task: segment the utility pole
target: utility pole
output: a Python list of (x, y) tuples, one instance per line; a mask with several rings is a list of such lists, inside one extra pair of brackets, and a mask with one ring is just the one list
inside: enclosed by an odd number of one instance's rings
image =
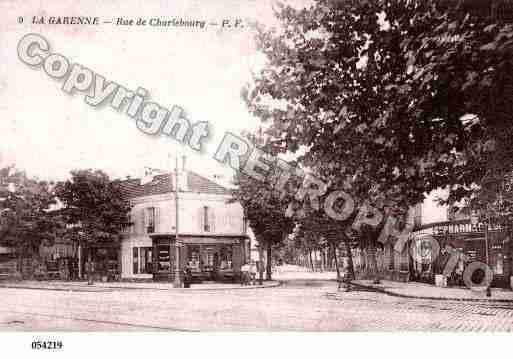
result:
[[(485, 235), (486, 257), (486, 265), (490, 268), (489, 253), (489, 241), (488, 234), (490, 222), (489, 204), (487, 202), (486, 207), (486, 216)], [(491, 5), (490, 18), (492, 23), (496, 22), (496, 1), (492, 0), (490, 4)], [(490, 96), (492, 103), (491, 102), (492, 112), (492, 116), (496, 115), (495, 114), (495, 102), (494, 95), (492, 91), (492, 87), (490, 87)], [(491, 298), (491, 282), (486, 289), (486, 296)], [(495, 173), (495, 169), (493, 164), (492, 167), (492, 179)]]
[[(180, 257), (179, 234), (179, 208), (178, 181), (179, 177), (178, 172), (178, 155), (176, 155), (175, 170), (175, 183), (174, 188), (175, 210), (175, 257), (174, 280), (174, 287), (181, 287), (180, 268)], [(170, 259), (171, 255), (172, 246), (170, 240)], [(170, 270), (172, 270), (171, 267), (170, 265)]]
[[(490, 221), (490, 217), (488, 211), (488, 203), (487, 205), (486, 215), (485, 222), (485, 246), (486, 264), (489, 268), (490, 265), (489, 254), (489, 241), (488, 234)], [(491, 283), (487, 285), (486, 291), (486, 295), (487, 297), (491, 297), (491, 291), (490, 287)]]

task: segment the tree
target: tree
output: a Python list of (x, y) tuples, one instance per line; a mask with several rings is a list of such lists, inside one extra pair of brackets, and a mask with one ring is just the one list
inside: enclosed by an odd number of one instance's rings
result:
[[(296, 219), (297, 225), (295, 237), (300, 247), (302, 247), (307, 251), (310, 256), (311, 249), (328, 248), (333, 248), (335, 259), (335, 268), (337, 273), (337, 277), (340, 281), (341, 276), (337, 254), (337, 250), (343, 242), (349, 262), (348, 269), (348, 277), (354, 280), (355, 276), (351, 249), (355, 244), (353, 238), (350, 233), (352, 224), (356, 215), (356, 211), (352, 213), (349, 218), (343, 221), (338, 221), (330, 217), (322, 210), (315, 210), (307, 206), (307, 210), (302, 213), (300, 217)], [(313, 271), (313, 263), (311, 263)], [(339, 206), (339, 203), (334, 204)]]
[[(249, 225), (254, 233), (259, 244), (260, 254), (265, 246), (267, 253), (266, 280), (272, 280), (272, 274), (271, 263), (273, 246), (283, 242), (294, 227), (294, 220), (285, 216), (285, 210), (288, 202), (286, 198), (282, 198), (275, 188), (272, 176), (268, 176), (265, 181), (262, 182), (250, 176), (246, 175), (241, 171), (238, 171), (235, 177), (235, 183), (238, 188), (232, 192), (233, 201), (237, 201), (242, 205), (245, 217), (248, 221)], [(265, 148), (269, 151), (273, 150), (266, 144), (264, 139), (253, 134), (244, 134), (252, 143), (261, 145), (261, 148)], [(262, 266), (260, 266), (260, 281), (262, 281)], [(262, 263), (262, 257), (259, 262)]]
[(131, 224), (128, 217), (130, 206), (128, 202), (124, 200), (117, 181), (111, 181), (107, 174), (99, 170), (77, 170), (71, 172), (71, 179), (58, 183), (56, 187), (56, 195), (63, 204), (61, 212), (69, 226), (68, 236), (72, 239), (87, 247), (94, 244), (118, 243), (121, 238), (120, 232)]
[[(499, 178), (513, 169), (513, 150), (508, 144), (513, 132), (513, 123), (508, 119), (512, 111), (513, 73), (512, 61), (513, 45), (512, 12), (505, 1), (345, 0), (316, 0), (309, 8), (301, 9), (280, 5), (275, 13), (281, 25), (278, 29), (267, 29), (257, 24), (257, 46), (268, 59), (265, 67), (242, 93), (251, 112), (268, 124), (266, 133), (271, 143), (284, 152), (304, 153), (297, 160), (335, 188), (347, 190), (358, 203), (369, 203), (379, 209), (395, 206), (404, 211), (424, 200), (425, 194), (442, 187), (450, 188), (450, 203), (469, 195), (491, 172)], [(373, 253), (377, 231), (365, 234), (367, 246)]]
[(479, 183), (490, 167), (500, 174), (513, 170), (513, 150), (508, 142), (513, 132), (513, 123), (508, 119), (512, 111), (513, 69), (512, 65), (513, 41), (512, 12), (497, 10), (506, 2), (496, 1), (352, 0), (318, 0), (306, 10), (281, 5), (276, 14), (282, 25), (279, 31), (258, 26), (257, 44), (269, 61), (263, 71), (256, 76), (253, 87), (244, 92), (250, 111), (269, 124), (268, 136), (285, 151), (306, 150), (301, 162), (306, 166), (321, 166), (332, 182), (340, 187), (349, 180), (359, 198), (392, 200), (404, 208), (421, 202), (426, 194), (437, 188), (450, 186), (452, 201), (466, 196), (474, 183)]
[(43, 243), (51, 244), (55, 240), (58, 228), (62, 228), (62, 224), (55, 212), (51, 211), (51, 206), (56, 203), (52, 187), (49, 183), (27, 177), (26, 173), (12, 166), (0, 168), (0, 244), (15, 248), (19, 261), (19, 267), (21, 271), (21, 260), (23, 256), (34, 256), (38, 254), (39, 246)]

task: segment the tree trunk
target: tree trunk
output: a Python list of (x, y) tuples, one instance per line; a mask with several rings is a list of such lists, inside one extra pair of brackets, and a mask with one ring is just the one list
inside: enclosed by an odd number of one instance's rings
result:
[(372, 244), (369, 244), (367, 249), (369, 258), (369, 264), (371, 275), (374, 279), (373, 280), (373, 284), (379, 284), (380, 282), (379, 270), (378, 270), (377, 266), (376, 251), (377, 253), (376, 248), (374, 243), (370, 243)]
[(259, 256), (259, 264), (258, 268), (259, 272), (259, 284), (262, 285), (263, 283), (263, 248), (261, 243), (259, 242), (258, 246)]
[(89, 267), (87, 271), (88, 279), (88, 284), (91, 285), (94, 283), (94, 272), (92, 262), (93, 262), (92, 255), (90, 247), (88, 247), (88, 267)]
[(23, 256), (22, 258), (23, 250), (21, 246), (18, 249), (18, 265), (19, 277), (20, 279), (24, 279), (23, 276), (23, 268), (22, 270), (23, 262)]
[(338, 260), (336, 252), (336, 248), (333, 244), (332, 246), (334, 250), (333, 250), (335, 262), (335, 266), (337, 275), (337, 281), (339, 281), (339, 283), (341, 279), (341, 275)]
[(355, 278), (354, 265), (351, 248), (348, 238), (344, 242), (348, 258), (348, 276), (350, 280), (354, 280)]
[(78, 264), (78, 276), (80, 280), (82, 280), (84, 276), (83, 273), (83, 268), (82, 261), (83, 263), (82, 252), (82, 247), (80, 243), (78, 246), (77, 253), (78, 260), (77, 258)]
[(272, 247), (271, 243), (268, 243), (267, 247), (267, 251), (266, 270), (266, 280), (270, 281), (271, 279), (272, 281)]
[(310, 261), (311, 268), (312, 272), (315, 272), (315, 269), (312, 257), (312, 251), (310, 250), (308, 250), (308, 253)]

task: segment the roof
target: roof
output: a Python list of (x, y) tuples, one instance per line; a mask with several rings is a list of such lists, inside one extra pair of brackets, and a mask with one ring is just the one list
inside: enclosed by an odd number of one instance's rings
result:
[[(151, 181), (147, 183), (141, 184), (141, 179), (130, 179), (119, 181), (123, 195), (128, 199), (132, 199), (138, 197), (170, 193), (174, 191), (173, 178), (172, 174), (168, 173), (165, 174), (155, 175)], [(192, 171), (187, 171), (187, 191), (180, 190), (180, 192), (185, 192), (202, 193), (220, 195), (230, 195), (232, 191)]]

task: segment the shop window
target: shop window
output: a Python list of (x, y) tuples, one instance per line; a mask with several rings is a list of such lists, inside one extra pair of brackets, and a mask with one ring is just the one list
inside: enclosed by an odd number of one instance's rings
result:
[(158, 270), (162, 272), (164, 271), (167, 272), (170, 270), (170, 254), (169, 249), (170, 249), (168, 245), (159, 245), (158, 248)]
[(493, 269), (494, 273), (498, 275), (502, 275), (504, 274), (503, 265), (503, 260), (502, 256), (498, 255), (495, 265)]
[(133, 274), (152, 274), (152, 247), (133, 247)]
[(211, 270), (213, 268), (214, 264), (214, 252), (213, 248), (206, 248), (205, 253), (205, 259), (204, 263), (205, 267), (203, 267), (207, 270)]
[(138, 274), (139, 272), (139, 249), (138, 247), (134, 247), (133, 250), (133, 274)]
[(232, 257), (233, 253), (232, 248), (231, 246), (222, 246), (220, 252), (220, 268), (221, 270), (225, 270), (232, 269)]
[(199, 246), (189, 246), (188, 249), (188, 265), (191, 270), (195, 271), (199, 271), (200, 269), (200, 253)]

